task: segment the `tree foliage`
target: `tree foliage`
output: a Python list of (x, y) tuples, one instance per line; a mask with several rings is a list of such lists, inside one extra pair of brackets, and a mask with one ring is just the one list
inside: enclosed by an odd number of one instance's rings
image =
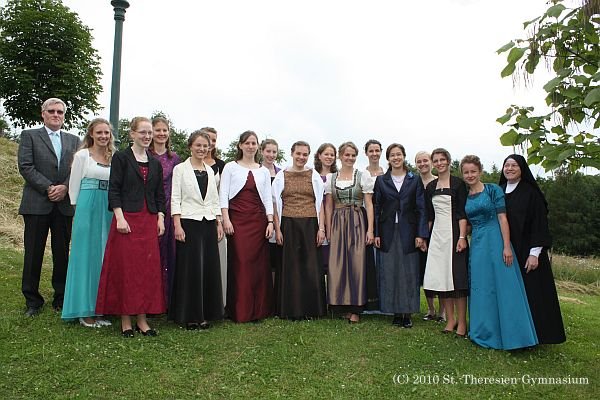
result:
[(504, 146), (521, 146), (527, 153), (529, 163), (540, 164), (548, 171), (566, 165), (572, 173), (582, 167), (600, 168), (600, 146), (597, 131), (600, 126), (600, 0), (587, 0), (578, 7), (567, 8), (562, 0), (550, 0), (550, 6), (543, 15), (524, 23), (524, 29), (528, 30), (528, 38), (513, 40), (499, 49), (498, 54), (508, 52), (506, 66), (501, 73), (502, 77), (512, 76), (516, 80), (522, 73), (526, 80), (537, 70), (541, 61), (552, 69), (554, 77), (543, 86), (547, 94), (545, 101), (550, 108), (548, 113), (536, 113), (533, 107), (511, 105), (497, 121), (511, 128), (499, 138)]
[(97, 97), (101, 91), (100, 79), (101, 75), (100, 58), (97, 52), (92, 46), (92, 36), (89, 29), (80, 20), (76, 13), (71, 11), (58, 0), (8, 0), (5, 6), (0, 9), (0, 93), (6, 113), (17, 127), (32, 126), (41, 120), (41, 103), (49, 97), (60, 97), (67, 105), (69, 109), (65, 117), (65, 126), (69, 128), (84, 120), (86, 114), (95, 113), (100, 107), (97, 101)]
[(583, 256), (594, 255), (600, 255), (600, 231), (597, 227), (600, 223), (600, 176), (591, 176), (578, 173), (570, 174), (558, 174), (555, 179), (538, 180), (549, 204), (549, 211), (548, 218), (550, 230), (553, 238), (553, 246), (556, 251), (567, 254)]

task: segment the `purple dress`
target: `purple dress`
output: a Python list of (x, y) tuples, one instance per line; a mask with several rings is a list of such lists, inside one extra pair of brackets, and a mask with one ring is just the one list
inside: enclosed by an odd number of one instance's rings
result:
[(163, 173), (163, 185), (165, 193), (166, 213), (164, 218), (165, 232), (159, 239), (159, 245), (163, 285), (166, 304), (169, 304), (172, 278), (175, 265), (175, 247), (174, 226), (171, 215), (171, 202), (172, 180), (172, 175), (174, 167), (181, 162), (177, 154), (172, 151), (170, 159), (167, 152), (161, 155), (151, 152), (152, 155), (161, 162)]

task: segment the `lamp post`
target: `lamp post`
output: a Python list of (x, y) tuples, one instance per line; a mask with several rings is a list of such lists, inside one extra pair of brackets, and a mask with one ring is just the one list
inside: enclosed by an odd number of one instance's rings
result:
[(126, 10), (130, 5), (128, 1), (122, 0), (112, 0), (111, 3), (114, 9), (115, 31), (113, 58), (113, 64), (110, 109), (110, 121), (115, 131), (115, 138), (118, 145), (119, 141), (118, 132), (119, 116), (120, 86), (121, 70), (122, 37), (123, 29), (123, 23), (125, 19), (125, 14)]

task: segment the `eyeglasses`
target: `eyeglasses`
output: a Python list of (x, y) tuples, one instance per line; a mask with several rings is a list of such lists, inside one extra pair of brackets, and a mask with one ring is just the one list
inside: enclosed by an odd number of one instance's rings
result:
[(50, 114), (55, 114), (62, 115), (64, 114), (64, 110), (56, 109), (48, 109), (44, 111)]
[(152, 136), (153, 132), (154, 131), (149, 130), (151, 131), (133, 131), (139, 133), (143, 135), (147, 135)]

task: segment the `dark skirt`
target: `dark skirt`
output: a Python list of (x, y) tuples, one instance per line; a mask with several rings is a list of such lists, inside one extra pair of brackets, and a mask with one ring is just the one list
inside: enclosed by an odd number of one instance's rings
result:
[(130, 233), (124, 234), (117, 232), (116, 218), (112, 220), (104, 257), (98, 291), (96, 306), (96, 315), (126, 315), (149, 314), (163, 314), (166, 310), (162, 280), (157, 229), (157, 215), (149, 213), (144, 203), (143, 209), (139, 212), (132, 213), (124, 212), (124, 216), (131, 229)]
[(366, 311), (379, 311), (380, 309), (379, 272), (380, 258), (380, 251), (372, 245), (366, 246), (366, 279), (367, 301), (365, 308)]
[(394, 235), (388, 252), (380, 252), (381, 256), (381, 261), (379, 271), (380, 301), (381, 311), (387, 313), (415, 313), (419, 312), (420, 305), (419, 276), (419, 251), (404, 254), (401, 237), (401, 230), (399, 224), (395, 224), (394, 231)]
[(317, 218), (291, 218), (283, 216), (282, 219), (281, 228), (284, 240), (282, 252), (282, 266), (276, 271), (277, 315), (284, 318), (318, 317), (326, 314), (325, 286), (322, 268), (320, 248), (316, 247), (316, 240), (318, 229), (318, 223)]
[(180, 324), (193, 323), (199, 323), (204, 321), (217, 320), (223, 318), (223, 310), (219, 253), (218, 250), (216, 221), (181, 219), (181, 224), (185, 234), (185, 242), (176, 241), (176, 267), (174, 271), (172, 288), (169, 306), (168, 318)]

